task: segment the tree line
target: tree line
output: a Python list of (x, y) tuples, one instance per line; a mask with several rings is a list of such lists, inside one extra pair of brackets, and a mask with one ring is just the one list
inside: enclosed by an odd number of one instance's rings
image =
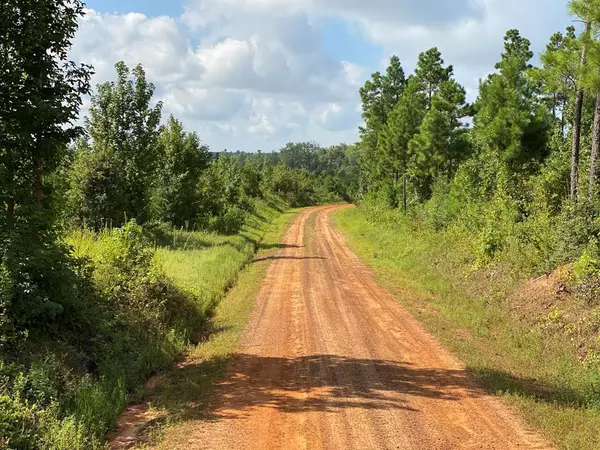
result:
[(385, 73), (374, 73), (361, 89), (364, 125), (360, 130), (359, 155), (360, 172), (359, 195), (363, 202), (397, 208), (422, 218), (438, 228), (460, 229), (474, 237), (481, 260), (489, 260), (515, 241), (534, 256), (536, 268), (550, 269), (561, 263), (573, 261), (584, 251), (600, 230), (595, 225), (598, 214), (598, 157), (600, 142), (600, 42), (597, 38), (600, 27), (600, 4), (594, 0), (574, 0), (569, 3), (570, 11), (582, 24), (580, 32), (573, 26), (552, 35), (538, 65), (534, 65), (530, 41), (514, 28), (504, 36), (504, 49), (492, 73), (480, 81), (477, 99), (471, 104), (467, 102), (465, 90), (455, 79), (453, 67), (446, 64), (436, 47), (420, 53), (414, 73), (406, 76), (398, 57), (393, 55)]
[(105, 226), (120, 226), (131, 218), (142, 224), (161, 222), (177, 227), (235, 232), (243, 225), (245, 213), (252, 212), (252, 199), (279, 195), (293, 206), (298, 206), (349, 199), (353, 174), (342, 176), (344, 166), (358, 167), (346, 145), (323, 149), (314, 143), (288, 143), (280, 152), (251, 154), (241, 152), (212, 154), (196, 133), (185, 131), (182, 123), (171, 115), (165, 124), (161, 125), (161, 103), (153, 100), (154, 86), (148, 80), (141, 64), (130, 70), (122, 61), (116, 64), (117, 81), (100, 84), (92, 95), (89, 113), (85, 120), (86, 135), (68, 149), (69, 155), (64, 161), (62, 195), (67, 206), (65, 218), (75, 225), (85, 224), (95, 229)]

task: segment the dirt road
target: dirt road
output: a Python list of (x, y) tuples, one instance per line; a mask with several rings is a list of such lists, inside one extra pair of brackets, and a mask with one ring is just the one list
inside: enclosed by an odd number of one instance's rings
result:
[(344, 244), (344, 238), (329, 224), (329, 212), (338, 207), (320, 207), (304, 211), (289, 230), (268, 271), (240, 353), (231, 365), (227, 379), (217, 387), (217, 404), (212, 416), (193, 432), (180, 438), (187, 449), (477, 449), (550, 448), (536, 433), (526, 428), (501, 402), (489, 396), (468, 378), (463, 366), (450, 355), (385, 291), (377, 286), (366, 267)]

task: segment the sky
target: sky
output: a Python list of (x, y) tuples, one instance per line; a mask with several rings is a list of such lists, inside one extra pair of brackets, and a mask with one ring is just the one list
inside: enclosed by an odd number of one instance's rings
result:
[(471, 101), (476, 99), (478, 80), (491, 72), (502, 51), (504, 33), (514, 27), (531, 40), (533, 50), (539, 55), (553, 33), (576, 23), (568, 14), (566, 0), (171, 0), (87, 0), (87, 8), (71, 50), (71, 59), (95, 66), (94, 84), (114, 79), (114, 64), (123, 59), (130, 67), (142, 62), (149, 80), (156, 85), (156, 99), (163, 102), (163, 120), (172, 114), (182, 121), (187, 130), (197, 132), (201, 140), (213, 150), (273, 151), (292, 141), (315, 141), (324, 146), (358, 141), (358, 126), (362, 123), (359, 89), (374, 71), (384, 71), (391, 54), (398, 54), (407, 73), (413, 70), (419, 53), (435, 46), (439, 48), (446, 63), (454, 66), (457, 80), (464, 85)]

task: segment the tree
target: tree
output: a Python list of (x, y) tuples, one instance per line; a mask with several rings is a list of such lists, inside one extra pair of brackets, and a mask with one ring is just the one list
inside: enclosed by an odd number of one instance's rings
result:
[(405, 212), (407, 208), (407, 182), (406, 177), (410, 161), (412, 157), (409, 153), (409, 143), (418, 132), (420, 125), (425, 114), (424, 103), (425, 99), (420, 90), (420, 85), (414, 77), (410, 77), (408, 83), (400, 100), (392, 112), (386, 126), (381, 134), (379, 151), (384, 155), (386, 166), (390, 169), (395, 186), (402, 177), (402, 206)]
[(452, 79), (441, 83), (438, 93), (434, 95), (430, 108), (426, 113), (419, 127), (419, 131), (409, 142), (410, 153), (414, 155), (414, 160), (410, 171), (414, 179), (421, 200), (429, 199), (434, 181), (441, 176), (451, 179), (460, 162), (468, 156), (468, 146), (465, 136), (465, 125), (460, 121), (467, 111), (466, 96), (465, 89)]
[(386, 70), (386, 74), (382, 81), (382, 97), (384, 109), (384, 118), (386, 122), (390, 114), (397, 104), (401, 97), (406, 85), (406, 79), (405, 74), (398, 56), (394, 55), (390, 58), (390, 62)]
[(420, 83), (421, 87), (425, 94), (425, 106), (428, 111), (432, 106), (433, 98), (439, 90), (442, 83), (449, 80), (453, 75), (453, 66), (443, 67), (444, 61), (441, 57), (441, 54), (437, 48), (432, 48), (427, 51), (420, 54), (418, 60), (417, 66), (415, 70), (415, 79)]
[(590, 161), (589, 180), (589, 196), (590, 200), (594, 198), (596, 187), (597, 158), (600, 152), (600, 71), (599, 67), (600, 61), (600, 45), (597, 40), (593, 38), (600, 30), (600, 0), (572, 0), (569, 4), (570, 11), (582, 19), (585, 24), (585, 31), (581, 37), (582, 45), (581, 77), (584, 79), (578, 94), (578, 107), (580, 101), (579, 94), (581, 97), (581, 104), (583, 104), (584, 89), (587, 89), (595, 99), (595, 104), (594, 119), (592, 137), (592, 148)]
[(319, 145), (314, 142), (305, 142), (291, 143), (291, 142), (287, 144), (280, 150), (279, 155), (280, 160), (290, 168), (295, 169), (305, 169), (312, 172), (316, 170), (317, 166), (317, 157), (318, 153), (321, 149)]
[(475, 106), (476, 110), (473, 133), (476, 141), (483, 150), (498, 156), (509, 172), (535, 170), (547, 155), (548, 150), (546, 145), (550, 124), (548, 110), (540, 98), (536, 83), (531, 78), (529, 61), (533, 57), (528, 40), (520, 36), (518, 30), (509, 30), (505, 38), (505, 51), (500, 62), (496, 64), (497, 71), (480, 84), (480, 93)]
[(373, 74), (371, 80), (368, 80), (360, 90), (365, 126), (360, 129), (361, 137), (361, 152), (359, 160), (361, 167), (365, 184), (371, 185), (385, 178), (389, 172), (387, 165), (388, 161), (382, 158), (378, 148), (378, 139), (388, 120), (389, 116), (401, 98), (406, 85), (405, 74), (398, 57), (394, 55), (390, 59), (389, 65), (384, 76), (377, 72)]
[(376, 131), (385, 123), (387, 116), (387, 110), (384, 99), (384, 80), (380, 72), (376, 72), (371, 75), (371, 80), (367, 80), (365, 84), (359, 91), (362, 102), (363, 116), (365, 123), (365, 128), (361, 130), (364, 135), (373, 130)]
[[(585, 93), (584, 88), (581, 84), (578, 88), (574, 113), (572, 135), (573, 133), (572, 150), (571, 179), (570, 195), (573, 200), (577, 200), (578, 190), (579, 163), (580, 153), (581, 127), (582, 112)], [(580, 70), (585, 70), (587, 63), (588, 42), (591, 35), (591, 22), (589, 19), (591, 2), (588, 0), (574, 0), (569, 3), (569, 7), (572, 13), (579, 15), (581, 17), (589, 17), (585, 22), (585, 27), (582, 39), (580, 66)]]
[(65, 155), (66, 146), (81, 133), (81, 129), (73, 124), (77, 117), (82, 103), (81, 96), (89, 92), (90, 67), (76, 64), (68, 60), (68, 52), (80, 18), (83, 14), (83, 3), (78, 0), (42, 0), (34, 2), (25, 2), (18, 0), (4, 0), (0, 6), (0, 127), (0, 201), (3, 211), (0, 221), (0, 309), (8, 304), (13, 318), (20, 320), (52, 317), (60, 311), (66, 299), (70, 281), (61, 277), (70, 270), (66, 249), (56, 243), (55, 205), (52, 196), (52, 186), (44, 184), (44, 176), (52, 172), (61, 162)]
[[(574, 26), (568, 26), (565, 36), (559, 32), (553, 34), (545, 51), (541, 56), (543, 67), (536, 73), (540, 79), (543, 90), (548, 99), (548, 103), (558, 127), (560, 137), (564, 139), (566, 110), (569, 101), (578, 90), (577, 79), (581, 56), (580, 46), (575, 34)], [(583, 97), (579, 108), (579, 115), (583, 104)], [(580, 127), (580, 118), (578, 124)]]
[(159, 168), (153, 197), (154, 215), (157, 219), (166, 221), (175, 226), (180, 227), (187, 225), (191, 226), (197, 219), (201, 209), (199, 193), (200, 176), (209, 165), (209, 148), (201, 144), (197, 133), (186, 133), (181, 123), (171, 115), (166, 126), (162, 128), (157, 144), (159, 153)]
[[(89, 115), (86, 119), (87, 131), (92, 140), (89, 146), (78, 153), (76, 165), (88, 167), (88, 176), (83, 178), (80, 174), (74, 173), (71, 197), (74, 202), (73, 208), (77, 216), (96, 226), (109, 222), (117, 226), (134, 217), (140, 224), (148, 220), (150, 211), (150, 193), (157, 167), (159, 154), (157, 144), (162, 107), (162, 103), (151, 105), (155, 87), (146, 80), (145, 72), (140, 64), (130, 71), (122, 61), (115, 65), (117, 76), (116, 82), (107, 82), (97, 86), (97, 92), (92, 96)], [(89, 210), (88, 205), (97, 205), (94, 210)]]

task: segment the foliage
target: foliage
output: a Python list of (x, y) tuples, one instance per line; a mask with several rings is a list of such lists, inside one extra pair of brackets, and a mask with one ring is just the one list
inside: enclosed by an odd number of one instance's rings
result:
[(201, 199), (198, 193), (200, 178), (204, 170), (208, 167), (209, 161), (208, 147), (201, 145), (199, 138), (196, 133), (186, 133), (181, 123), (171, 115), (168, 122), (161, 132), (157, 143), (159, 154), (159, 168), (152, 199), (152, 215), (155, 219), (165, 221), (177, 227), (187, 226), (192, 227), (198, 219), (202, 206)]
[(159, 163), (158, 141), (162, 104), (151, 106), (155, 87), (147, 81), (142, 65), (138, 65), (131, 71), (122, 61), (115, 65), (117, 82), (107, 82), (97, 86), (97, 92), (92, 95), (89, 116), (86, 120), (86, 130), (92, 142), (80, 141), (75, 150), (75, 167), (81, 170), (72, 171), (71, 190), (70, 197), (72, 213), (79, 223), (85, 223), (98, 229), (107, 224), (118, 226), (133, 218), (143, 223), (150, 217), (150, 193)]
[[(80, 96), (88, 92), (90, 72), (89, 66), (77, 66), (67, 58), (70, 42), (77, 28), (77, 20), (83, 13), (83, 5), (78, 1), (44, 1), (24, 5), (17, 1), (10, 1), (2, 6), (0, 49), (2, 69), (0, 75), (0, 100), (2, 111), (0, 117), (0, 207), (4, 213), (0, 216), (0, 270), (2, 281), (0, 303), (6, 318), (16, 326), (53, 319), (63, 311), (65, 302), (74, 301), (75, 294), (72, 290), (72, 263), (65, 254), (65, 250), (57, 241), (56, 218), (51, 185), (44, 185), (43, 178), (57, 167), (64, 156), (64, 149), (82, 130), (69, 124), (77, 117), (82, 102)], [(48, 273), (47, 267), (56, 267)]]

